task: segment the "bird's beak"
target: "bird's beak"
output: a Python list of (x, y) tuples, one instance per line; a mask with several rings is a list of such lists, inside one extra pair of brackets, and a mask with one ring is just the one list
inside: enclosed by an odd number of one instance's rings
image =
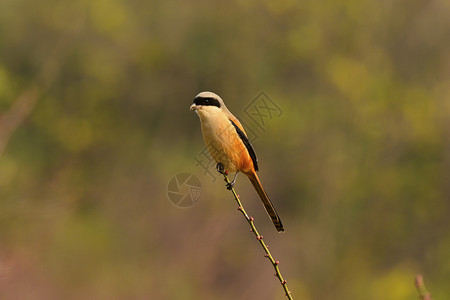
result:
[(191, 105), (190, 108), (191, 111), (194, 111), (198, 109), (197, 105), (195, 103)]

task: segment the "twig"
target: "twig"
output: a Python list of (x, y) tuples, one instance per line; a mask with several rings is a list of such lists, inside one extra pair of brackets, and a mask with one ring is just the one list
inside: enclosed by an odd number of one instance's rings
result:
[(54, 45), (35, 76), (28, 85), (17, 97), (8, 111), (0, 114), (0, 157), (3, 154), (12, 136), (31, 113), (42, 95), (49, 90), (57, 79), (61, 71), (64, 60), (77, 40), (77, 37), (84, 27), (86, 18), (80, 18), (79, 23), (74, 25), (74, 32), (68, 36), (66, 32)]
[(55, 80), (60, 70), (62, 62), (60, 59), (62, 50), (62, 42), (56, 44), (55, 48), (43, 63), (39, 71), (28, 87), (21, 92), (13, 103), (9, 111), (0, 115), (0, 156), (2, 155), (11, 137), (33, 110), (41, 94), (49, 88)]
[(415, 281), (415, 285), (417, 289), (422, 300), (432, 300), (431, 295), (426, 288), (424, 284), (423, 277), (423, 276), (419, 274), (420, 275), (416, 275)]
[(225, 182), (231, 187), (230, 189), (238, 205), (238, 210), (243, 214), (251, 228), (251, 230), (255, 235), (260, 244), (264, 250), (266, 254), (264, 256), (268, 258), (274, 268), (276, 273), (274, 274), (279, 280), (285, 292), (286, 297), (289, 299), (293, 299), (292, 295), (287, 286), (287, 281), (283, 279), (279, 267), (279, 262), (274, 259), (269, 250), (263, 239), (263, 235), (260, 235), (255, 226), (254, 222), (254, 218), (249, 216), (246, 212), (240, 200), (239, 196), (231, 185), (231, 183), (227, 176), (228, 175), (228, 171), (218, 168), (219, 173), (221, 173), (224, 177)]

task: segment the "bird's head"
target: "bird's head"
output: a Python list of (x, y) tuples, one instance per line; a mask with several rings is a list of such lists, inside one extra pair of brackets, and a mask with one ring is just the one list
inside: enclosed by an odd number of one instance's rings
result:
[(200, 92), (194, 99), (194, 101), (190, 108), (191, 111), (195, 111), (197, 113), (201, 112), (203, 110), (215, 110), (219, 109), (220, 110), (224, 107), (224, 103), (222, 99), (216, 94), (211, 92)]

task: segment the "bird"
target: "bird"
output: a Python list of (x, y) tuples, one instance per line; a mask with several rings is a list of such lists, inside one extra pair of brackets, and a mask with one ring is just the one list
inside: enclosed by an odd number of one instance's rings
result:
[(227, 186), (230, 190), (235, 183), (238, 173), (241, 172), (247, 176), (259, 196), (268, 215), (274, 224), (277, 232), (283, 232), (284, 228), (280, 218), (263, 187), (257, 174), (258, 168), (258, 160), (254, 149), (248, 138), (246, 133), (242, 125), (236, 117), (229, 111), (221, 97), (212, 92), (207, 91), (199, 93), (194, 99), (189, 109), (194, 112), (199, 116), (202, 134), (205, 143), (211, 155), (216, 162), (218, 167), (235, 174), (234, 178)]

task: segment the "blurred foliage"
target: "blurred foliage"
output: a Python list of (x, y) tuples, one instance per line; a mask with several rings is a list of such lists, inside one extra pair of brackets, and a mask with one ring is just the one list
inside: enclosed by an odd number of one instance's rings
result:
[[(188, 110), (194, 96), (205, 89), (219, 93), (233, 113), (245, 119), (244, 107), (263, 89), (283, 111), (282, 117), (269, 120), (264, 131), (247, 120), (258, 136), (254, 143), (260, 161), (261, 177), (285, 224), (286, 234), (277, 235), (246, 179), (240, 178), (236, 187), (270, 245), (297, 299), (415, 299), (414, 274), (423, 272), (433, 297), (444, 300), (450, 293), (450, 131), (450, 3), (444, 0), (340, 1), (175, 1), (97, 0), (56, 1), (4, 0), (0, 1), (0, 132), (10, 128), (11, 135), (3, 134), (4, 149), (0, 149), (0, 298), (8, 299), (283, 299), (282, 291), (239, 214), (221, 180), (213, 182), (194, 162), (203, 147), (198, 118)], [(167, 200), (167, 183), (179, 172), (190, 172), (201, 178), (203, 190), (200, 202), (191, 209), (178, 209)], [(30, 114), (15, 115), (13, 108), (25, 92)], [(20, 119), (15, 129), (7, 122)]]

